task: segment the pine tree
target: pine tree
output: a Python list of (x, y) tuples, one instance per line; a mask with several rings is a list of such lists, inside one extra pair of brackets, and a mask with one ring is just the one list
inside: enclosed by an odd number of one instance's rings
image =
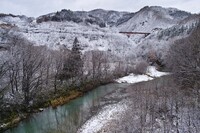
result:
[(81, 51), (79, 40), (78, 42), (77, 36), (74, 40), (72, 49), (67, 60), (64, 65), (64, 78), (67, 79), (78, 76), (81, 72), (81, 70), (83, 66), (83, 62), (81, 58), (81, 53), (80, 49)]

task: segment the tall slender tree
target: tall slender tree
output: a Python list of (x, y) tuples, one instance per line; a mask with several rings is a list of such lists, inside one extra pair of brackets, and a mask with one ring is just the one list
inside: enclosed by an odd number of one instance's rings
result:
[(83, 66), (83, 62), (81, 58), (81, 51), (80, 51), (81, 49), (80, 44), (77, 38), (77, 36), (74, 40), (72, 49), (70, 54), (69, 55), (69, 56), (64, 65), (64, 69), (63, 67), (64, 73), (64, 78), (66, 79), (70, 79), (70, 78), (78, 76), (80, 73), (81, 75), (81, 71)]

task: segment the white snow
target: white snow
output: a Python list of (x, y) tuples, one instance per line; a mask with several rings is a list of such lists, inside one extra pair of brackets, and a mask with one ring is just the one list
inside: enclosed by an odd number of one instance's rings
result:
[(152, 80), (157, 77), (161, 77), (162, 76), (167, 75), (170, 73), (160, 72), (157, 70), (156, 71), (156, 67), (152, 66), (149, 66), (147, 69), (147, 70), (146, 74), (141, 75), (131, 74), (128, 76), (123, 77), (116, 80), (118, 83), (136, 83), (146, 81)]
[(149, 9), (137, 12), (133, 17), (126, 22), (118, 26), (118, 28), (122, 31), (136, 31), (145, 32), (149, 32), (151, 33), (153, 29), (158, 28), (160, 28), (165, 29), (177, 24), (177, 20), (170, 16), (168, 11), (170, 10), (158, 7), (150, 7)]
[(147, 69), (147, 70), (146, 74), (152, 77), (159, 77), (170, 74), (170, 73), (165, 72), (161, 72), (156, 69), (157, 68), (153, 66), (149, 66)]
[(120, 78), (116, 80), (118, 83), (136, 83), (144, 81), (152, 80), (153, 78), (146, 75), (141, 75), (129, 74), (131, 75)]
[[(94, 50), (109, 51), (111, 54), (121, 58), (122, 61), (125, 57), (133, 59), (138, 56), (148, 54), (150, 49), (157, 51), (158, 55), (164, 55), (166, 50), (171, 43), (171, 39), (161, 40), (158, 39), (158, 32), (173, 26), (178, 28), (177, 30), (181, 28), (182, 25), (178, 25), (179, 19), (171, 19), (170, 13), (177, 11), (174, 9), (167, 9), (159, 7), (150, 7), (145, 10), (140, 11), (134, 15), (130, 19), (123, 23), (117, 26), (113, 25), (112, 27), (108, 26), (104, 28), (101, 28), (96, 25), (90, 25), (83, 23), (78, 23), (65, 21), (61, 22), (51, 22), (51, 21), (40, 23), (36, 23), (36, 19), (32, 18), (20, 17), (12, 17), (10, 16), (1, 18), (0, 23), (6, 23), (14, 25), (18, 27), (17, 32), (22, 34), (26, 38), (30, 41), (34, 42), (36, 46), (37, 45), (44, 45), (52, 49), (60, 49), (64, 48), (71, 49), (75, 37), (77, 37), (83, 49), (83, 53), (87, 51)], [(145, 38), (144, 39), (144, 35), (134, 35), (129, 38), (125, 35), (119, 33), (119, 31), (134, 31), (149, 32), (152, 34)], [(110, 16), (112, 22), (117, 23), (118, 18), (123, 18), (124, 13), (112, 12)], [(95, 16), (103, 16), (109, 12), (107, 11), (100, 10), (96, 10), (91, 12)], [(56, 13), (50, 13), (49, 16), (50, 16)], [(107, 17), (105, 21), (109, 20)], [(162, 15), (164, 17), (158, 17)], [(84, 16), (79, 17), (88, 17)], [(1, 41), (1, 35), (0, 38)]]
[(101, 110), (97, 115), (92, 117), (92, 118), (87, 121), (86, 122), (77, 132), (78, 133), (96, 133), (100, 131), (105, 127), (103, 126), (106, 126), (114, 120), (120, 119), (120, 117), (122, 117), (123, 112), (127, 109), (127, 105), (125, 104), (123, 103), (125, 102), (121, 102), (119, 103), (106, 106), (102, 109)]

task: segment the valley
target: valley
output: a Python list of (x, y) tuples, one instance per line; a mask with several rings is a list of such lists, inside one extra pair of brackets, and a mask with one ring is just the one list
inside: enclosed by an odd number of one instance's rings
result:
[[(40, 16), (35, 18), (22, 15), (4, 14), (0, 13), (0, 106), (1, 110), (0, 117), (0, 132), (11, 133), (26, 133), (67, 132), (90, 133), (105, 132), (122, 132), (126, 133), (149, 132), (157, 133), (164, 132), (188, 132), (199, 133), (199, 122), (198, 118), (199, 108), (199, 66), (199, 43), (200, 15), (191, 13), (174, 8), (166, 8), (159, 6), (146, 6), (136, 12), (116, 11), (111, 10), (97, 9), (89, 11), (73, 11), (65, 9)], [(162, 77), (164, 72), (171, 75)], [(185, 103), (183, 96), (187, 99)]]

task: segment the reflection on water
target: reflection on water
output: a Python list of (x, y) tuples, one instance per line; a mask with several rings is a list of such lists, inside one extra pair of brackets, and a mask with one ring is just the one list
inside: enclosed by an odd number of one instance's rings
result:
[(49, 108), (44, 111), (40, 113), (35, 114), (28, 119), (27, 119), (22, 122), (15, 128), (9, 130), (4, 133), (74, 133), (91, 115), (90, 109), (99, 105), (100, 103), (100, 98), (105, 95), (114, 90), (127, 86), (126, 84), (110, 84), (108, 85), (102, 86), (95, 89), (83, 96), (72, 101), (65, 105), (61, 106), (56, 109)]

